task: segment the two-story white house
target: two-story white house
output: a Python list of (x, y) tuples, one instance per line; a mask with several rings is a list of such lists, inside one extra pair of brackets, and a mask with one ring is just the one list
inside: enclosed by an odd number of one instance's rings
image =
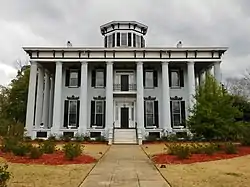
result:
[(224, 47), (183, 47), (181, 43), (174, 47), (146, 47), (145, 36), (149, 27), (134, 21), (113, 21), (100, 27), (104, 40), (104, 47), (74, 47), (69, 44), (65, 47), (23, 47), (29, 56), (31, 65), (26, 122), (27, 134), (33, 138), (46, 138), (52, 135), (66, 135), (71, 136), (84, 134), (92, 137), (105, 136), (110, 143), (141, 143), (144, 138), (149, 135), (162, 136), (172, 132), (181, 132), (186, 130), (185, 120), (188, 116), (188, 108), (193, 106), (193, 96), (196, 87), (204, 77), (205, 71), (210, 71), (220, 83), (221, 75), (220, 67), (222, 54), (228, 49)]

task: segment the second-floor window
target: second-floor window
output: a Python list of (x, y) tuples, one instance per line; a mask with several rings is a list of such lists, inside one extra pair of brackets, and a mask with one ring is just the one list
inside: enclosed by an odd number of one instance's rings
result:
[(96, 70), (96, 82), (95, 86), (98, 87), (104, 87), (104, 71), (102, 70)]
[(177, 70), (171, 70), (171, 87), (180, 87), (180, 72)]
[(148, 88), (153, 88), (154, 86), (153, 75), (153, 71), (146, 71), (145, 74), (145, 87)]
[(76, 70), (70, 70), (69, 82), (69, 86), (72, 87), (78, 87), (78, 71)]

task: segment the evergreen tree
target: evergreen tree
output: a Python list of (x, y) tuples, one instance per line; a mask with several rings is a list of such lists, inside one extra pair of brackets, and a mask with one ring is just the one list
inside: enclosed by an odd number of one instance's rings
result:
[(208, 140), (217, 139), (221, 139), (226, 140), (231, 138), (235, 136), (236, 128), (237, 130), (237, 125), (235, 122), (235, 118), (243, 116), (238, 107), (233, 105), (233, 101), (234, 102), (231, 96), (222, 86), (218, 84), (214, 77), (209, 74), (207, 74), (204, 82), (197, 88), (196, 93), (194, 97), (195, 104), (190, 110), (191, 114), (187, 122), (188, 126), (192, 133), (197, 136), (206, 138)]

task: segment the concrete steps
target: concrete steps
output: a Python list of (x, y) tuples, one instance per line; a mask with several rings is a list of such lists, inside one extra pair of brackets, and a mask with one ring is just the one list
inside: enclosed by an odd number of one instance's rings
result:
[(136, 131), (136, 129), (115, 129), (114, 132), (114, 144), (137, 144)]

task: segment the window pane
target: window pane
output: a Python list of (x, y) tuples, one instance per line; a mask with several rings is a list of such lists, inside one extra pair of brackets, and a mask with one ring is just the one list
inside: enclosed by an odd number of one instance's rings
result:
[(141, 47), (141, 40), (140, 42), (141, 38), (139, 35), (136, 35), (136, 47)]
[(102, 71), (96, 71), (96, 86), (98, 86), (103, 87), (104, 85), (104, 72)]
[(70, 73), (70, 77), (69, 86), (78, 86), (78, 72), (73, 71), (71, 72)]
[(121, 45), (123, 46), (127, 46), (127, 33), (121, 33)]
[(174, 126), (179, 126), (181, 122), (180, 119), (181, 121), (180, 114), (173, 114), (173, 120)]
[(153, 102), (154, 101), (147, 101), (146, 104), (146, 114), (153, 114), (154, 109)]
[(134, 120), (134, 108), (131, 108), (131, 119)]
[(172, 71), (171, 74), (171, 86), (175, 87), (176, 86), (180, 86), (180, 81), (179, 72), (177, 71)]
[(76, 125), (77, 121), (77, 101), (69, 101), (69, 125), (73, 126)]
[(154, 86), (153, 81), (153, 72), (151, 71), (146, 71), (145, 74), (145, 86), (149, 88), (152, 88)]
[(111, 47), (112, 45), (112, 35), (109, 35), (108, 38), (108, 47)]
[(147, 126), (153, 126), (154, 124), (154, 116), (152, 115), (148, 115), (147, 113), (146, 118), (146, 122)]
[(103, 101), (96, 101), (96, 114), (102, 114), (103, 112)]
[(103, 118), (103, 114), (96, 114), (96, 125), (98, 126), (102, 126)]
[(172, 103), (172, 107), (173, 113), (174, 113), (177, 114), (175, 113), (180, 114), (180, 102), (178, 101), (173, 101)]

